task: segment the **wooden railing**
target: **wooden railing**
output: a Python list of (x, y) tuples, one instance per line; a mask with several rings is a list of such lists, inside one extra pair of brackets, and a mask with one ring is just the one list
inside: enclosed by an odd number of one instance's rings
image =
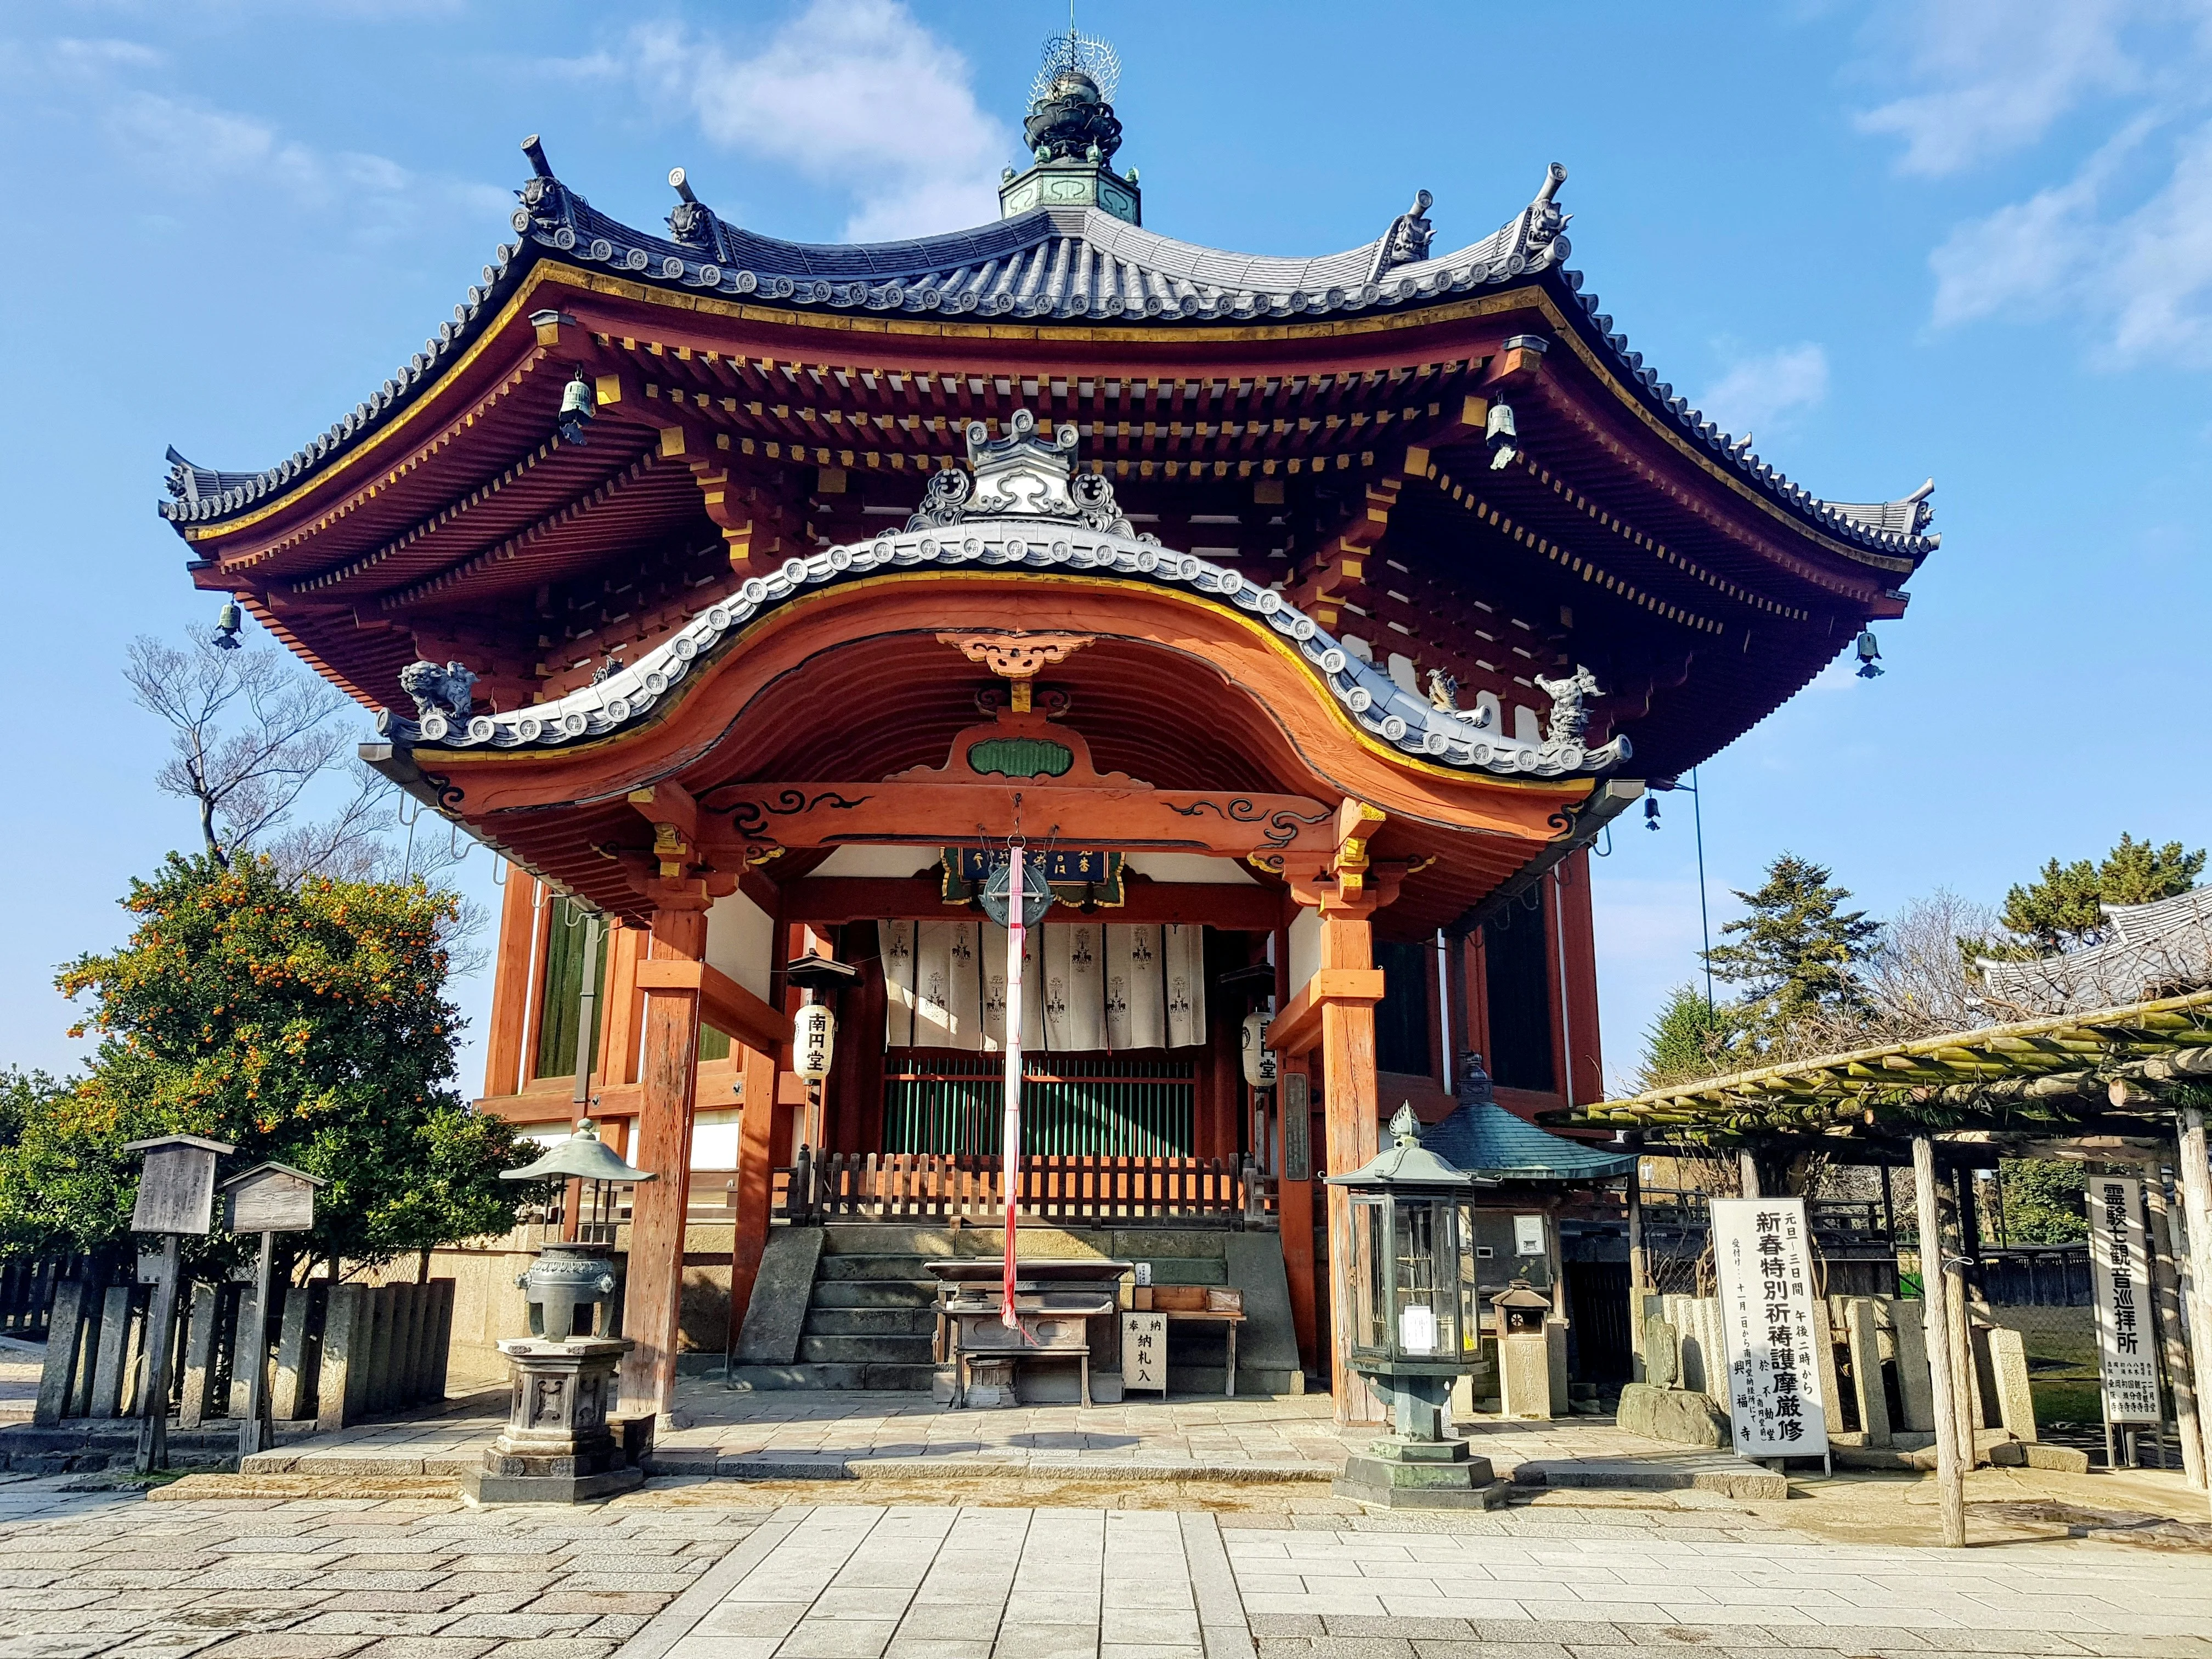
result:
[[(1164, 1222), (1179, 1225), (1261, 1226), (1268, 1224), (1272, 1184), (1249, 1159), (1042, 1155), (1022, 1160), (1016, 1200), (1019, 1219), (1078, 1225), (1103, 1225)], [(997, 1158), (949, 1153), (816, 1153), (802, 1146), (793, 1166), (777, 1172), (781, 1215), (798, 1224), (842, 1219), (1001, 1221), (1003, 1167)]]

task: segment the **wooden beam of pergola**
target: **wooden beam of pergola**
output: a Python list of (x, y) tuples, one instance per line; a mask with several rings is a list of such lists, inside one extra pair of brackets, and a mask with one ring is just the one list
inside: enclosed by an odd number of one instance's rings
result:
[(1571, 1127), (1640, 1130), (1667, 1139), (1850, 1133), (1884, 1123), (2058, 1135), (2073, 1121), (2094, 1119), (2108, 1127), (2116, 1114), (2166, 1115), (2167, 1091), (2212, 1085), (2212, 989), (2089, 1012), (2052, 1016), (1777, 1064), (1662, 1088), (1547, 1117)]

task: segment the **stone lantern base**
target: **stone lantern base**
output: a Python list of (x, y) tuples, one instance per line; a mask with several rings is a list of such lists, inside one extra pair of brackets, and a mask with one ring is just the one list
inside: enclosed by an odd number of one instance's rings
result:
[(1473, 1454), (1468, 1442), (1449, 1434), (1449, 1376), (1373, 1375), (1370, 1378), (1390, 1401), (1395, 1432), (1376, 1438), (1364, 1454), (1352, 1454), (1333, 1488), (1338, 1494), (1384, 1508), (1490, 1509), (1504, 1504), (1507, 1484), (1496, 1477), (1489, 1459)]
[(609, 1425), (609, 1409), (617, 1397), (617, 1374), (621, 1359), (635, 1345), (627, 1340), (586, 1339), (552, 1342), (535, 1338), (501, 1341), (499, 1348), (510, 1360), (514, 1382), (508, 1424), (484, 1455), (482, 1468), (465, 1471), (460, 1477), (465, 1498), (472, 1504), (574, 1503), (604, 1498), (639, 1486), (645, 1479)]
[(1332, 1486), (1336, 1494), (1385, 1508), (1492, 1509), (1506, 1502), (1507, 1483), (1496, 1477), (1489, 1459), (1474, 1454), (1466, 1440), (1419, 1441), (1386, 1435), (1371, 1443), (1365, 1454), (1353, 1454)]

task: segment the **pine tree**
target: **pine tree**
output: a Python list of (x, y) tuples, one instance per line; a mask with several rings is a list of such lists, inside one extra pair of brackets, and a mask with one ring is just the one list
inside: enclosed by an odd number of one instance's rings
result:
[(1686, 982), (1675, 987), (1646, 1033), (1644, 1052), (1638, 1073), (1638, 1088), (1646, 1090), (1720, 1075), (1736, 1068), (1744, 1024), (1739, 1012), (1730, 1004), (1709, 1005), (1705, 994)]
[(1770, 865), (1765, 880), (1756, 891), (1735, 893), (1751, 914), (1723, 926), (1723, 934), (1736, 936), (1737, 942), (1714, 947), (1705, 957), (1716, 978), (1745, 988), (1744, 1004), (1762, 1023), (1784, 1026), (1814, 1012), (1863, 1018), (1869, 1005), (1853, 966), (1874, 947), (1881, 927), (1862, 912), (1842, 908), (1852, 895), (1832, 881), (1832, 872), (1785, 851)]
[(2006, 929), (2045, 955), (2095, 941), (2100, 934), (2102, 906), (2145, 903), (2188, 891), (2207, 865), (2205, 850), (2187, 851), (2179, 841), (2156, 845), (2124, 833), (2118, 843), (2099, 862), (2083, 859), (2063, 866), (2056, 858), (2048, 860), (2036, 881), (2008, 889), (2002, 920)]

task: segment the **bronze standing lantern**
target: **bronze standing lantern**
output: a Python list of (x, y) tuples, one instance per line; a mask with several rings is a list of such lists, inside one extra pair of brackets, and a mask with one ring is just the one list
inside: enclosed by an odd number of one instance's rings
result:
[[(528, 1295), (532, 1335), (498, 1343), (512, 1368), (511, 1415), (478, 1466), (461, 1472), (462, 1495), (470, 1504), (589, 1501), (635, 1487), (645, 1479), (638, 1461), (647, 1441), (651, 1419), (643, 1419), (637, 1434), (617, 1437), (610, 1420), (620, 1360), (635, 1345), (615, 1334), (617, 1276), (610, 1226), (604, 1239), (548, 1242), (517, 1283)], [(520, 1181), (574, 1179), (589, 1185), (598, 1210), (612, 1184), (650, 1182), (656, 1175), (635, 1169), (606, 1146), (587, 1119), (530, 1165), (502, 1173), (502, 1178)]]
[(1390, 1431), (1349, 1459), (1335, 1489), (1345, 1495), (1389, 1507), (1492, 1507), (1503, 1494), (1487, 1459), (1473, 1455), (1467, 1440), (1451, 1434), (1448, 1405), (1454, 1381), (1475, 1369), (1481, 1352), (1472, 1199), (1476, 1188), (1495, 1184), (1455, 1168), (1421, 1145), (1419, 1122), (1407, 1103), (1390, 1121), (1393, 1144), (1358, 1171), (1328, 1177), (1328, 1184), (1348, 1191), (1352, 1254), (1352, 1323), (1346, 1334), (1352, 1368), (1370, 1379), (1390, 1403)]

